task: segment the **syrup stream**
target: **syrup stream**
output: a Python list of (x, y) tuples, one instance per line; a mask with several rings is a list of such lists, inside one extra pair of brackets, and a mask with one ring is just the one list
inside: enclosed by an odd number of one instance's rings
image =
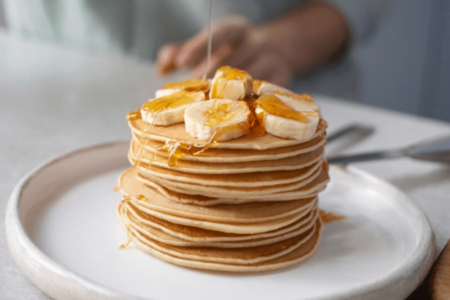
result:
[(212, 20), (213, 4), (213, 0), (210, 0), (209, 9), (209, 15), (208, 34), (207, 54), (206, 63), (206, 67), (205, 72), (203, 76), (203, 80), (206, 80), (208, 72), (209, 72), (210, 65), (210, 61), (212, 44)]

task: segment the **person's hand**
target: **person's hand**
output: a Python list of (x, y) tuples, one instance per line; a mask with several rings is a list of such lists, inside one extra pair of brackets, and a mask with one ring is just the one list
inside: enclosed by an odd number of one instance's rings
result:
[[(254, 79), (266, 80), (284, 86), (288, 86), (294, 70), (280, 52), (276, 51), (272, 45), (269, 36), (262, 30), (251, 26), (243, 17), (237, 16), (233, 16), (225, 19), (213, 27), (212, 34), (212, 50), (208, 77), (212, 76), (217, 68), (223, 65), (228, 65), (232, 67), (243, 69), (250, 73)], [(157, 61), (158, 71), (163, 74), (167, 74), (174, 70), (184, 68), (192, 68), (191, 76), (195, 78), (201, 77), (205, 74), (207, 52), (208, 34), (207, 27), (195, 36), (184, 43), (176, 45), (172, 44), (163, 46), (158, 52)]]
[[(215, 26), (212, 31), (212, 52), (208, 77), (221, 65), (227, 65), (248, 71), (254, 79), (266, 80), (284, 86), (288, 85), (293, 75), (305, 72), (325, 62), (336, 61), (346, 52), (350, 36), (350, 32), (345, 19), (336, 8), (326, 2), (312, 1), (307, 4), (261, 26), (256, 27), (252, 26), (242, 17), (236, 16), (226, 18)], [(206, 28), (184, 43), (177, 45), (166, 45), (161, 48), (157, 57), (157, 65), (160, 73), (165, 74), (177, 69), (186, 68), (192, 68), (192, 77), (202, 77), (205, 71), (208, 32)]]

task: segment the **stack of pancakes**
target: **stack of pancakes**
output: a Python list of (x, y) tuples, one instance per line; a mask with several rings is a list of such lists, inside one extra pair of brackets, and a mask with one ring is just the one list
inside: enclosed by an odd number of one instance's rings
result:
[(175, 167), (168, 164), (170, 153), (160, 150), (168, 140), (170, 145), (206, 144), (189, 136), (184, 129), (184, 124), (178, 124), (167, 127), (151, 126), (137, 117), (129, 120), (133, 136), (129, 152), (129, 158), (133, 166), (122, 174), (119, 180), (119, 188), (123, 198), (117, 209), (122, 224), (126, 229), (130, 240), (141, 249), (160, 259), (181, 266), (222, 271), (249, 272), (278, 269), (293, 265), (310, 257), (318, 247), (322, 227), (318, 212), (318, 193), (324, 189), (328, 181), (328, 168), (324, 156), (326, 122), (321, 120), (316, 132), (309, 140), (303, 141), (282, 139), (269, 134), (260, 137), (244, 136), (238, 139), (212, 144), (202, 153), (182, 155), (176, 150), (174, 156), (180, 156)]

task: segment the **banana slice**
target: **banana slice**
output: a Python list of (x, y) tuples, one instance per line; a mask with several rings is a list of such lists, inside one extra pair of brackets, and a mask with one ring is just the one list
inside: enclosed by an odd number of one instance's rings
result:
[(224, 66), (218, 69), (212, 81), (212, 86), (210, 92), (210, 99), (222, 99), (241, 100), (245, 98), (250, 95), (253, 91), (253, 87), (252, 78), (248, 73), (242, 70), (232, 68), (228, 66)]
[(268, 83), (267, 81), (261, 80), (253, 80), (253, 93), (259, 95), (259, 91), (260, 87), (263, 83)]
[(162, 89), (156, 91), (156, 98), (164, 97), (183, 90), (188, 91), (194, 92), (199, 91), (203, 91), (204, 93), (208, 93), (210, 89), (211, 84), (210, 80), (194, 79), (191, 80), (187, 80), (179, 82), (172, 83), (168, 83), (163, 86)]
[(184, 115), (186, 130), (190, 135), (199, 139), (207, 141), (213, 139), (216, 141), (225, 141), (237, 138), (239, 138), (248, 127), (248, 118), (250, 111), (247, 105), (244, 101), (238, 101), (227, 99), (215, 99), (193, 104), (187, 108)]
[(155, 98), (159, 98), (171, 95), (172, 94), (182, 91), (184, 90), (181, 88), (176, 88), (174, 89), (163, 89), (157, 90), (155, 94)]
[(156, 125), (168, 126), (177, 123), (184, 122), (184, 113), (186, 108), (196, 102), (205, 101), (205, 93), (201, 91), (199, 92), (190, 92), (182, 90), (166, 96), (153, 99), (144, 104), (141, 109), (141, 114), (144, 121)]
[(260, 95), (260, 96), (268, 94), (276, 95), (279, 99), (283, 101), (287, 106), (296, 111), (301, 111), (308, 110), (308, 108), (312, 108), (315, 111), (320, 113), (320, 106), (314, 103), (313, 99), (309, 95), (305, 94), (297, 94), (287, 89), (277, 85), (262, 81), (259, 85), (256, 94)]
[(309, 139), (315, 132), (321, 115), (316, 111), (312, 105), (309, 107), (303, 104), (296, 107), (301, 107), (301, 110), (297, 110), (286, 105), (278, 96), (267, 94), (260, 97), (255, 101), (256, 105), (255, 112), (260, 123), (264, 125), (266, 132), (276, 136), (284, 138), (302, 140)]

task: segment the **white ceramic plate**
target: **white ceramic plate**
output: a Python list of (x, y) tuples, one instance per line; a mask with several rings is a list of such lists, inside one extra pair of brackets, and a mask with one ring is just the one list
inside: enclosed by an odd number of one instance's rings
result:
[(260, 274), (232, 274), (200, 271), (173, 266), (135, 249), (117, 250), (126, 237), (114, 212), (121, 195), (112, 191), (122, 170), (128, 167), (126, 155), (129, 142), (118, 142), (82, 149), (44, 163), (29, 174), (18, 184), (9, 201), (6, 222), (8, 244), (16, 262), (33, 282), (46, 293), (57, 299), (126, 299), (135, 298), (158, 299), (334, 299), (403, 299), (421, 282), (429, 270), (434, 258), (435, 248), (434, 237), (426, 217), (415, 204), (396, 188), (355, 168), (332, 167), (329, 187), (320, 197), (321, 208), (345, 215), (348, 220), (326, 224), (318, 252), (306, 262), (288, 269)]

